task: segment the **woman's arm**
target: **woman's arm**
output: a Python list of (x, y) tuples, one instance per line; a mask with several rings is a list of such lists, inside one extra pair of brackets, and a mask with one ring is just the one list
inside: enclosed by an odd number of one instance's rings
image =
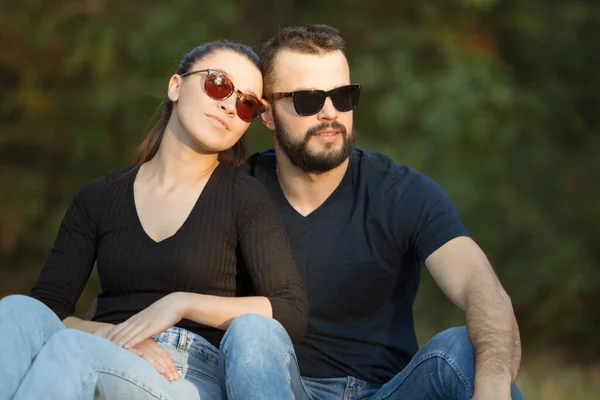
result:
[(237, 212), (239, 246), (240, 252), (253, 284), (254, 289), (257, 295), (266, 297), (270, 303), (272, 311), (272, 317), (280, 322), (287, 331), (292, 341), (299, 341), (303, 339), (307, 328), (308, 320), (308, 304), (304, 285), (300, 276), (291, 248), (284, 223), (269, 193), (260, 182), (248, 176), (238, 176), (238, 189), (235, 198), (238, 203)]
[(272, 309), (269, 299), (265, 297), (225, 297), (183, 292), (175, 292), (165, 296), (148, 307), (117, 326), (106, 335), (107, 339), (118, 345), (129, 349), (146, 339), (162, 332), (178, 323), (182, 319), (188, 319), (204, 325), (225, 330), (233, 319), (245, 313), (256, 313), (264, 316), (271, 317)]
[(169, 294), (115, 328), (107, 337), (111, 341), (128, 348), (151, 336), (162, 332), (185, 318), (204, 325), (222, 329), (226, 329), (234, 318), (245, 313), (252, 313), (275, 318), (284, 326), (293, 341), (300, 341), (304, 336), (308, 321), (308, 308), (305, 290), (294, 259), (283, 223), (268, 192), (259, 182), (247, 176), (238, 176), (237, 189), (233, 199), (238, 235), (238, 247), (253, 284), (254, 290), (257, 296), (247, 297), (223, 297), (200, 294), (178, 292)]
[(71, 316), (66, 318), (62, 321), (67, 328), (79, 330), (94, 334), (98, 336), (105, 337), (111, 329), (113, 329), (114, 325), (109, 323), (105, 323), (83, 320), (76, 317)]
[(233, 319), (245, 313), (253, 313), (268, 317), (272, 317), (272, 307), (268, 298), (260, 296), (250, 297), (225, 297), (191, 293), (179, 293), (181, 296), (181, 305), (183, 318), (198, 322), (205, 325), (221, 329), (226, 330)]
[(102, 180), (96, 180), (87, 184), (78, 191), (63, 218), (52, 249), (34, 287), (31, 292), (31, 296), (42, 302), (55, 312), (60, 319), (64, 320), (73, 314), (77, 302), (91, 274), (96, 258), (97, 234), (97, 222), (102, 205), (102, 194), (103, 184)]

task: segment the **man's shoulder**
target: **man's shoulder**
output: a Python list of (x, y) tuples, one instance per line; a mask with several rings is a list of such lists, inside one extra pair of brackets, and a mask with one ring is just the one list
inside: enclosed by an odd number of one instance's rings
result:
[(244, 163), (239, 167), (240, 171), (248, 175), (252, 176), (256, 176), (257, 171), (267, 169), (272, 166), (276, 164), (275, 152), (273, 148), (265, 151), (255, 153), (249, 156)]
[(428, 178), (413, 168), (406, 164), (397, 163), (389, 156), (379, 152), (369, 151), (361, 149), (354, 149), (352, 156), (356, 163), (357, 167), (360, 172), (368, 181), (372, 185), (378, 186), (382, 184), (395, 187), (406, 185), (410, 185), (413, 181), (421, 181)]

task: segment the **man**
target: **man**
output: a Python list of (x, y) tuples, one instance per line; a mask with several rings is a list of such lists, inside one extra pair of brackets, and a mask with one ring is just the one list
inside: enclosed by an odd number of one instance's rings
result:
[[(233, 321), (221, 344), (222, 353), (230, 357), (227, 363), (223, 357), (228, 399), (486, 399), (523, 399), (514, 383), (520, 363), (520, 343), (518, 329), (510, 300), (481, 249), (467, 234), (451, 201), (437, 184), (407, 166), (397, 165), (384, 155), (354, 149), (353, 110), (358, 102), (360, 87), (352, 84), (342, 38), (335, 29), (325, 26), (286, 28), (265, 44), (260, 57), (268, 108), (261, 118), (275, 138), (275, 149), (249, 158), (246, 168), (269, 189), (285, 220), (294, 252), (306, 285), (310, 308), (309, 329), (304, 340), (293, 347), (283, 328), (272, 320), (248, 314)], [(467, 327), (448, 329), (418, 349), (411, 312), (419, 284), (421, 263), (425, 265), (448, 298), (465, 312)]]

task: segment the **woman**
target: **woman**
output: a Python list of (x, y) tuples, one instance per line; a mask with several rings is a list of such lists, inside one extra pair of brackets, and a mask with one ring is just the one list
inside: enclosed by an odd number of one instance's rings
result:
[[(51, 253), (30, 296), (10, 296), (0, 301), (0, 398), (89, 398), (94, 396), (120, 398), (221, 398), (218, 345), (231, 320), (247, 312), (272, 317), (284, 326), (292, 338), (302, 339), (307, 324), (307, 302), (283, 226), (267, 193), (258, 182), (234, 169), (243, 161), (242, 136), (251, 121), (262, 113), (262, 80), (255, 52), (243, 45), (218, 40), (199, 47), (187, 54), (170, 80), (162, 118), (141, 145), (133, 167), (111, 173), (82, 187), (64, 217)], [(86, 321), (70, 316), (96, 262), (102, 287), (93, 321)]]

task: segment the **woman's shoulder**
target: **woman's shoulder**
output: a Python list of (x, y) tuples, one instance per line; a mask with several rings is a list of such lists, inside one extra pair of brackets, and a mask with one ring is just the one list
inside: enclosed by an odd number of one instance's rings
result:
[(222, 166), (220, 174), (220, 177), (227, 188), (227, 192), (226, 196), (230, 196), (234, 210), (242, 210), (255, 207), (270, 201), (270, 196), (263, 184), (251, 176), (242, 168), (238, 167)]
[(247, 170), (241, 166), (239, 167), (235, 167), (224, 165), (220, 165), (220, 177), (222, 181), (230, 183), (235, 193), (250, 194), (256, 191), (262, 191), (264, 188), (262, 184), (256, 179), (248, 174)]
[(268, 195), (267, 190), (261, 182), (252, 176), (248, 174), (247, 170), (241, 167), (237, 167), (234, 172), (234, 189), (239, 193), (250, 196), (258, 196), (260, 197)]
[(129, 178), (133, 177), (139, 167), (137, 166), (130, 166), (125, 168), (110, 170), (106, 174), (91, 180), (82, 185), (76, 192), (75, 198), (88, 201), (91, 200), (97, 200), (101, 199), (106, 191), (113, 187), (126, 184)]

